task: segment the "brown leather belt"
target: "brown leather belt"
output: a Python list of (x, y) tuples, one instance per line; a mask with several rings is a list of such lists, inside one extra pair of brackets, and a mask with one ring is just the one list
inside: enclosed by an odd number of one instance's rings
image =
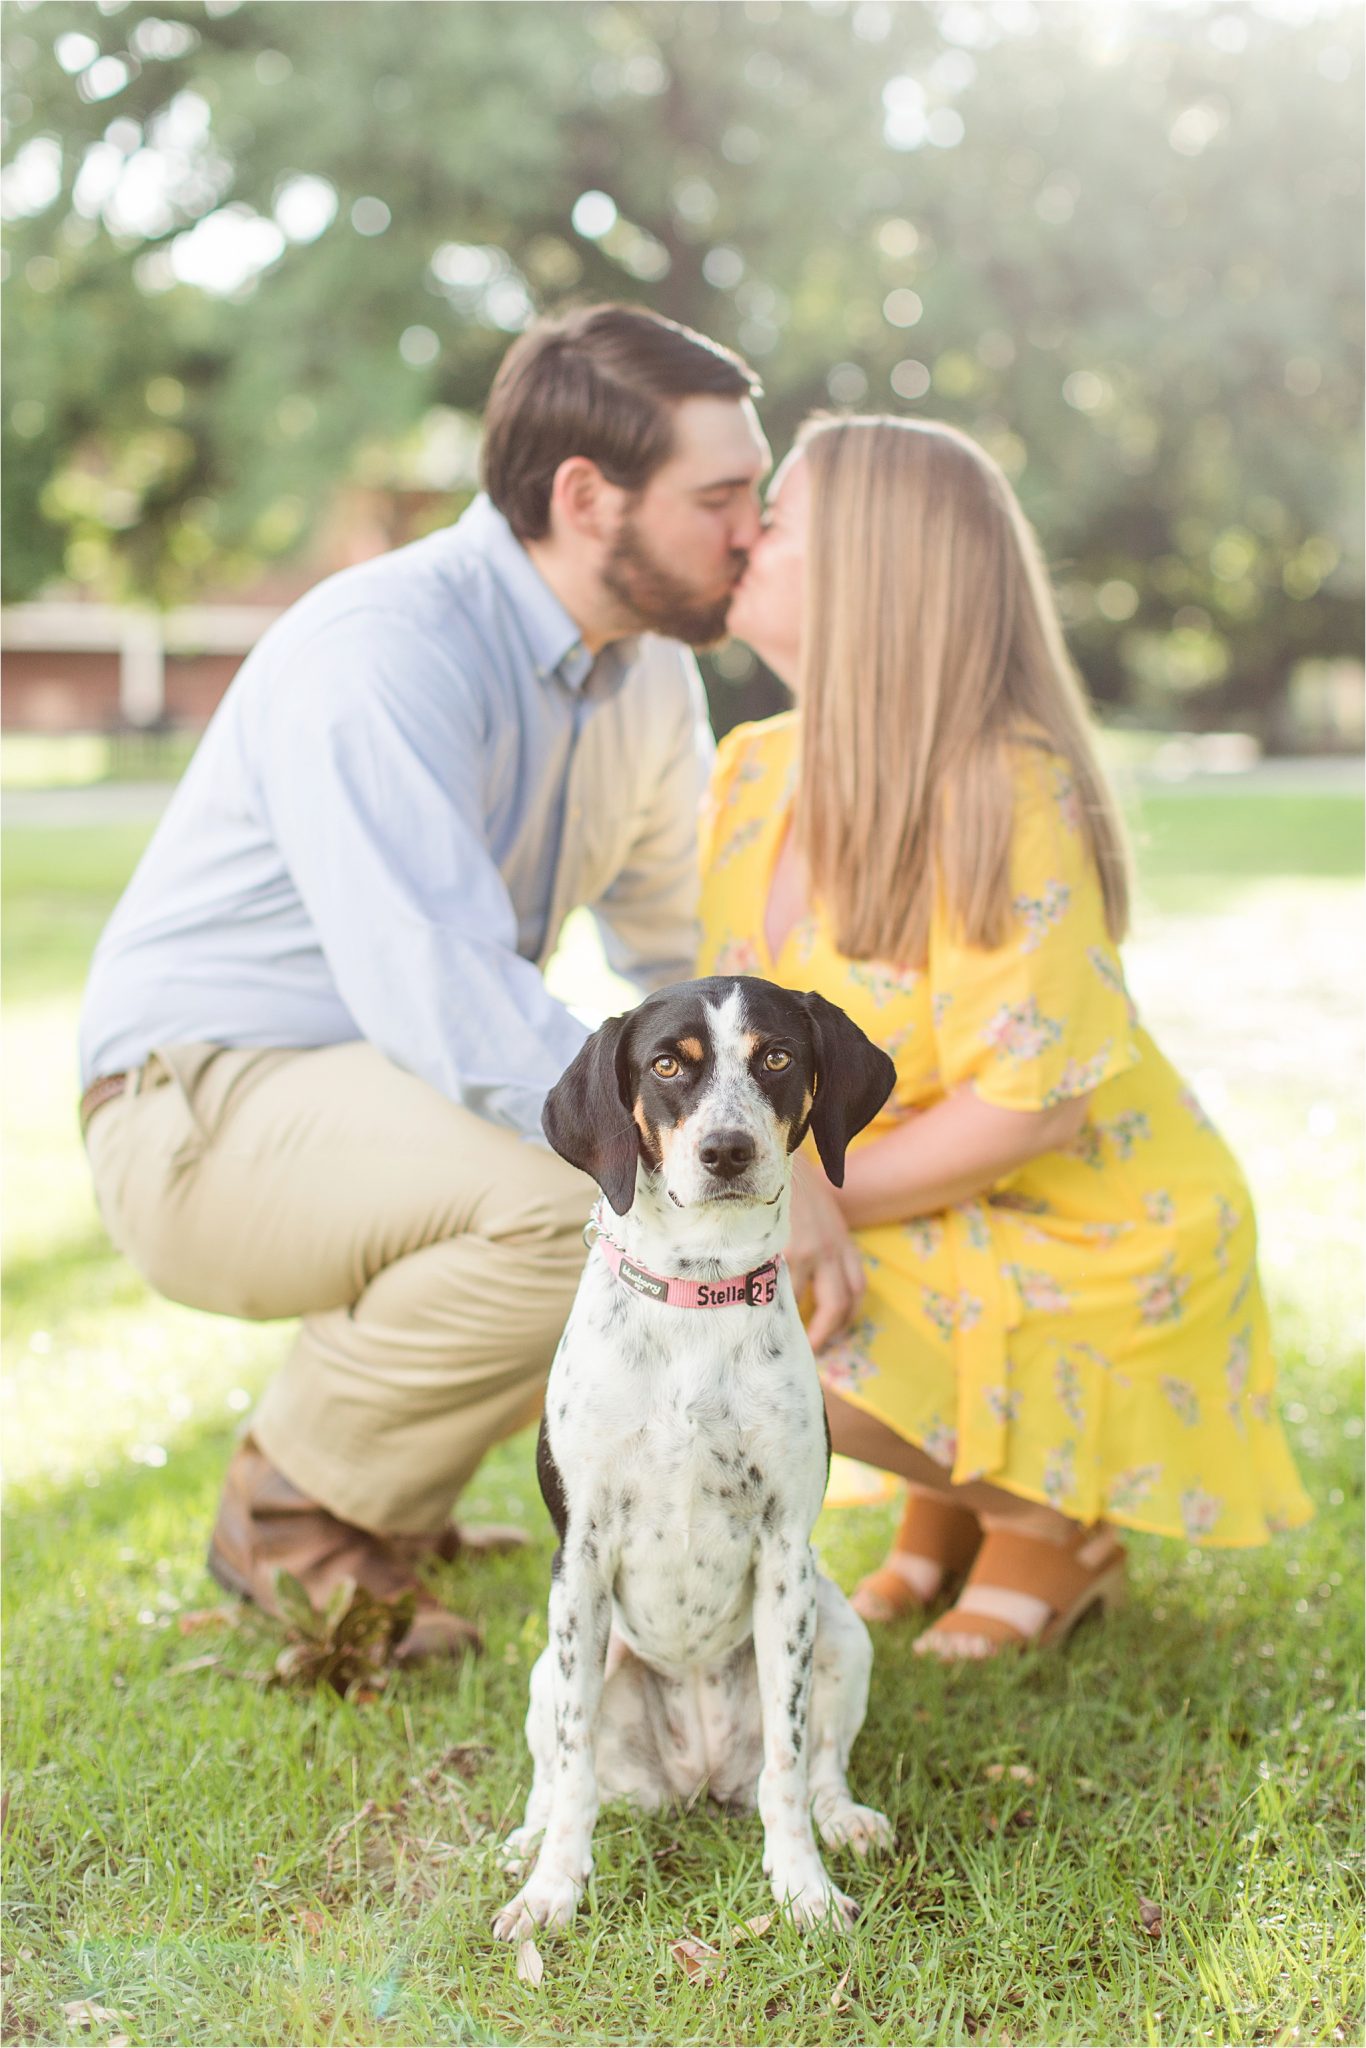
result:
[(123, 1094), (129, 1088), (131, 1076), (127, 1071), (115, 1073), (96, 1079), (81, 1097), (79, 1108), (79, 1120), (81, 1133), (83, 1137), (93, 1115), (106, 1103)]

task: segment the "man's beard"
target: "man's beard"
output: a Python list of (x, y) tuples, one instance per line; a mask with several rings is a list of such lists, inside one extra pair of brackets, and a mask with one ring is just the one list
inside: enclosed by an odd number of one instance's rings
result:
[[(722, 597), (703, 600), (689, 585), (666, 569), (652, 554), (629, 511), (625, 513), (601, 574), (602, 584), (632, 620), (636, 629), (677, 639), (697, 649), (717, 645), (726, 637), (726, 622), (734, 595), (734, 584)], [(732, 558), (737, 581), (747, 558), (737, 550)]]

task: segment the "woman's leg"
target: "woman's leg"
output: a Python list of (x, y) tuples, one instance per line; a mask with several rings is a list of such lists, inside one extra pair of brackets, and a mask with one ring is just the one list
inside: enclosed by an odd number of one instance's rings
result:
[[(971, 1510), (985, 1532), (998, 1527), (1060, 1545), (1074, 1541), (1081, 1524), (1045, 1504), (1030, 1502), (982, 1480), (954, 1487), (944, 1467), (873, 1417), (827, 1390), (825, 1396), (833, 1449), (840, 1454), (898, 1475), (907, 1481), (913, 1494), (903, 1526), (911, 1519), (916, 1491)], [(960, 1604), (1008, 1623), (1029, 1638), (1043, 1629), (1051, 1611), (1047, 1603), (1028, 1594), (972, 1581)], [(945, 1574), (942, 1560), (907, 1553), (894, 1544), (886, 1565), (905, 1581), (920, 1606), (935, 1599)], [(948, 1659), (989, 1655), (995, 1646), (986, 1637), (967, 1631), (938, 1628), (927, 1647)], [(1081, 1563), (1100, 1562), (1114, 1542), (1103, 1530), (1080, 1554)]]

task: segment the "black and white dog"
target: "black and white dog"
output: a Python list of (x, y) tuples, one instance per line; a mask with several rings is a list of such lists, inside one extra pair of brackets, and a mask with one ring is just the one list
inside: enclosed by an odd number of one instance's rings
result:
[(527, 1732), (535, 1770), (524, 1824), (505, 1844), (506, 1865), (519, 1873), (540, 1844), (530, 1876), (493, 1925), (509, 1941), (570, 1921), (591, 1869), (591, 1841), (600, 1798), (625, 1797), (648, 1809), (706, 1792), (720, 1803), (759, 1807), (773, 1895), (803, 1926), (856, 1911), (827, 1875), (814, 1837), (867, 1854), (892, 1839), (885, 1817), (852, 1801), (844, 1772), (866, 1708), (872, 1649), (865, 1628), (840, 1591), (817, 1571), (808, 1540), (825, 1492), (830, 1447), (817, 1372), (781, 1255), (788, 1233), (792, 1155), (810, 1129), (827, 1175), (840, 1184), (847, 1141), (874, 1117), (893, 1085), (893, 1063), (833, 1004), (749, 977), (713, 977), (664, 989), (597, 1031), (549, 1095), (542, 1121), (552, 1146), (599, 1181), (598, 1233), (548, 1383), (537, 1461), (542, 1490), (559, 1535), (549, 1605), (549, 1645), (532, 1672)]

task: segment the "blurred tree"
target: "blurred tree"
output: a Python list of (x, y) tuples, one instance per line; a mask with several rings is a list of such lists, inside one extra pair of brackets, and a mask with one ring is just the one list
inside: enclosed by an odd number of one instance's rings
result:
[(4, 595), (11, 602), (56, 582), (164, 602), (235, 582), (297, 552), (346, 481), (469, 488), (470, 428), (502, 349), (533, 313), (572, 297), (634, 297), (735, 344), (761, 369), (775, 448), (813, 405), (890, 410), (955, 420), (1000, 457), (1043, 535), (1081, 662), (1098, 696), (1160, 720), (1269, 723), (1295, 660), (1361, 650), (1361, 11), (1327, 4), (1309, 20), (1244, 4), (1115, 11), (1065, 5), (659, 0), (440, 5), (380, 0), (321, 10), (306, 0), (196, 4), (9, 4), (4, 69), (6, 259)]

